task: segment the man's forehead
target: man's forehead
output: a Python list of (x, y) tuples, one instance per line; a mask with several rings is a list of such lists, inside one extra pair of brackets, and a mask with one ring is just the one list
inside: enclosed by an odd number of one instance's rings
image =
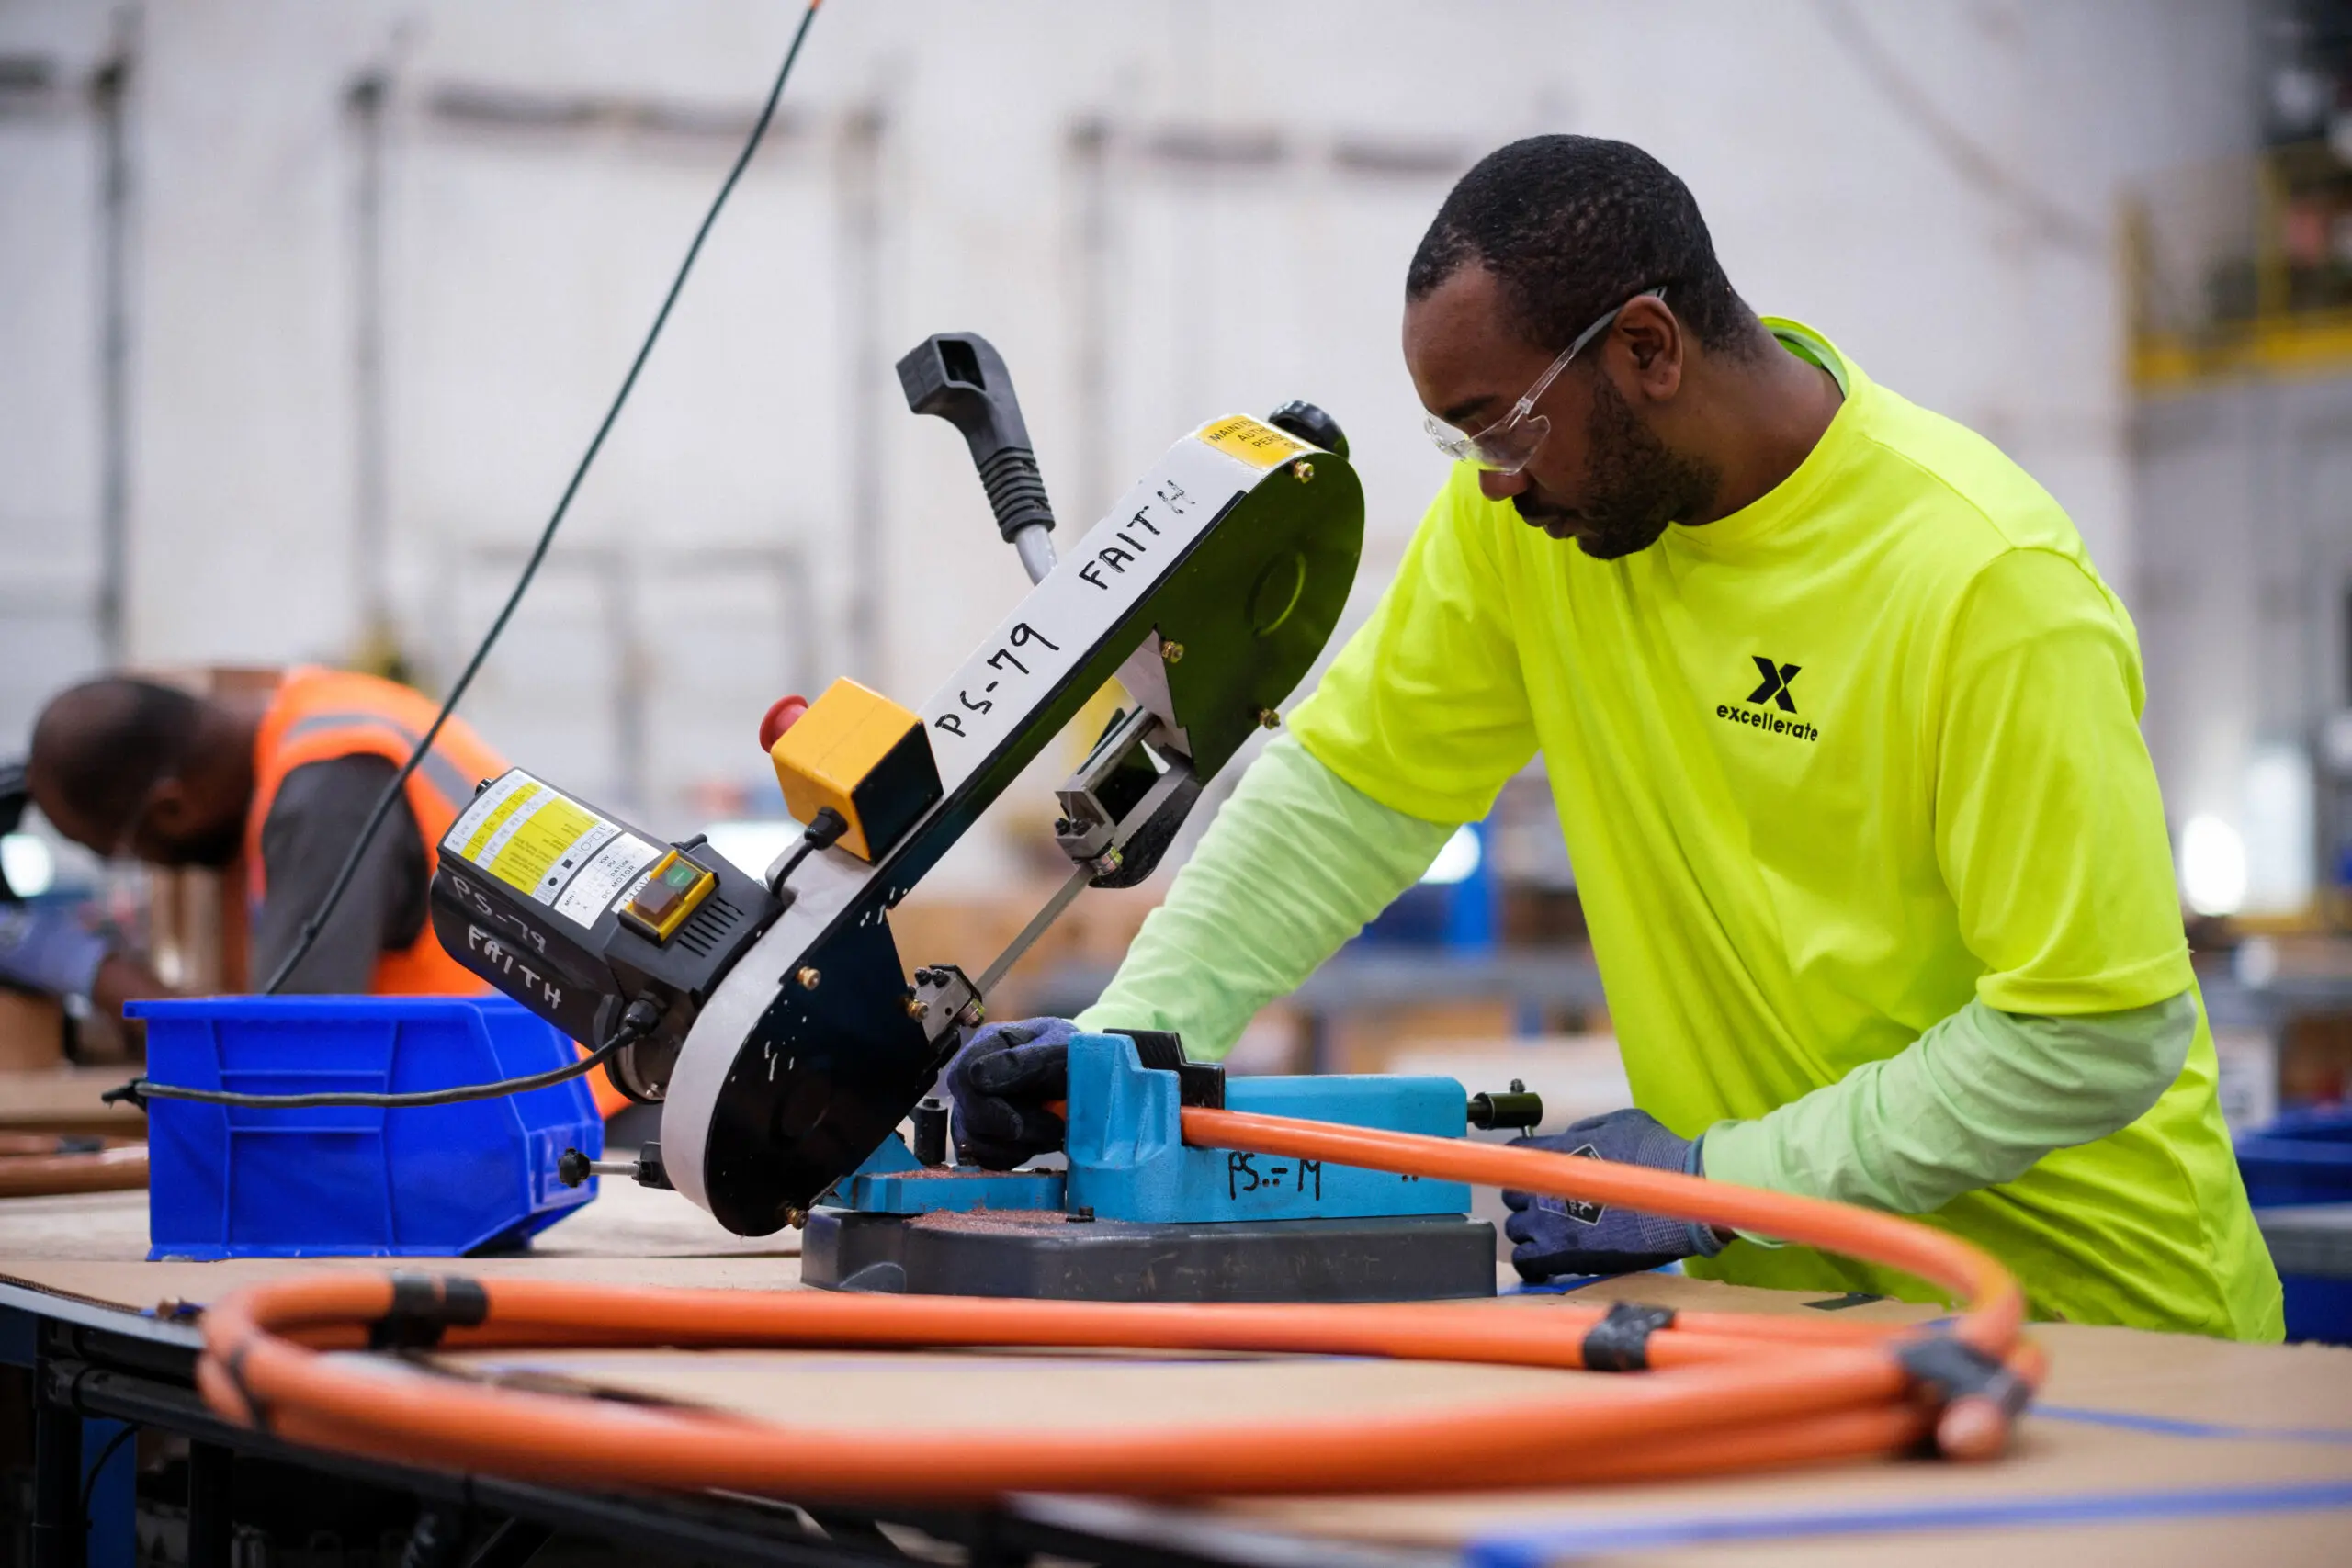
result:
[(32, 803), (55, 829), (71, 840), (107, 853), (122, 835), (110, 825), (100, 821), (76, 798), (41, 752), (36, 749), (28, 769), (28, 788)]
[(85, 814), (78, 810), (71, 801), (51, 795), (47, 798), (37, 788), (34, 793), (34, 803), (55, 829), (69, 840), (106, 852), (121, 834), (109, 832)]
[(1404, 345), (1409, 371), (1426, 408), (1455, 425), (1502, 414), (1525, 388), (1530, 363), (1539, 375), (1546, 356), (1513, 331), (1499, 282), (1484, 265), (1468, 263), (1420, 299), (1408, 302), (1405, 315)]

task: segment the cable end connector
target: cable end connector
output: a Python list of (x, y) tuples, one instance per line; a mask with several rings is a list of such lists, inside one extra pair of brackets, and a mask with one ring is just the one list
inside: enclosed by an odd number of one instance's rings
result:
[(148, 1109), (148, 1098), (145, 1091), (150, 1081), (143, 1077), (135, 1077), (125, 1084), (103, 1092), (99, 1097), (101, 1103), (108, 1105), (129, 1103), (143, 1112)]
[(786, 884), (791, 876), (809, 855), (831, 848), (846, 833), (849, 825), (844, 816), (834, 807), (820, 808), (804, 830), (801, 842), (772, 870), (766, 880), (770, 893), (788, 908), (796, 893)]

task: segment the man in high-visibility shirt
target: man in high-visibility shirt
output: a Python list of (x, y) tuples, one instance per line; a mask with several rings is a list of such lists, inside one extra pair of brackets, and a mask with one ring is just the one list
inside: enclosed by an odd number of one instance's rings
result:
[[(114, 675), (74, 686), (51, 699), (36, 723), (27, 772), (30, 795), (58, 831), (103, 856), (127, 854), (160, 866), (225, 865), (244, 855), (253, 906), (249, 967), (257, 985), (292, 952), (380, 795), (434, 718), (436, 705), (410, 688), (364, 674), (302, 667), (267, 692), (201, 697), (158, 682)], [(479, 994), (488, 987), (445, 953), (429, 923), (427, 896), (440, 841), (481, 780), (504, 773), (508, 764), (462, 720), (452, 718), (404, 786), (401, 799), (377, 832), (332, 917), (283, 987), (294, 993)], [(118, 1015), (122, 1000), (171, 991), (141, 960), (100, 933), (52, 928), (40, 933), (52, 950), (39, 982)], [(606, 1113), (624, 1102), (600, 1074), (590, 1084)]]
[[(1506, 146), (1464, 176), (1422, 242), (1406, 282), (1405, 356), (1439, 445), (1458, 459), (1378, 608), (1226, 804), (1100, 1002), (1075, 1022), (1034, 1020), (982, 1032), (950, 1070), (963, 1145), (997, 1161), (1058, 1140), (1046, 1100), (1073, 1026), (1171, 1029), (1211, 1057), (1418, 876), (1457, 825), (1485, 817), (1503, 783), (1541, 752), (1555, 795), (1637, 1109), (1580, 1123), (1551, 1146), (1918, 1215), (2000, 1256), (2042, 1315), (2258, 1339), (2281, 1336), (2280, 1288), (2245, 1200), (2215, 1096), (2216, 1063), (2183, 935), (2160, 796), (2137, 723), (2143, 694), (2135, 631), (2058, 504), (1986, 441), (1880, 387), (1813, 328), (1754, 315), (1729, 286), (1689, 190), (1649, 156), (1619, 142), (1547, 136)], [(1514, 1260), (1531, 1279), (1658, 1266), (1751, 1284), (1925, 1295), (1917, 1280), (1804, 1249), (1611, 1209), (1596, 1214), (1510, 1194)]]

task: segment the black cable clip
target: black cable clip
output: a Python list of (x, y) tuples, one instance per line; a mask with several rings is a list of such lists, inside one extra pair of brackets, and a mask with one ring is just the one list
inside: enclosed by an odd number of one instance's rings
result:
[(266, 1433), (272, 1431), (273, 1418), (271, 1406), (252, 1389), (245, 1376), (244, 1363), (254, 1341), (250, 1337), (235, 1343), (220, 1364), (222, 1371), (234, 1388), (246, 1407), (254, 1429)]
[(2032, 1390), (2002, 1361), (1950, 1334), (1935, 1332), (1899, 1345), (1895, 1356), (1916, 1389), (1939, 1410), (1962, 1399), (1982, 1398), (1992, 1400), (2007, 1417), (2014, 1418), (2030, 1401)]
[(1622, 1301), (1611, 1303), (1605, 1316), (1588, 1332), (1581, 1345), (1582, 1368), (1591, 1371), (1627, 1371), (1647, 1370), (1647, 1344), (1653, 1333), (1671, 1325), (1676, 1314), (1673, 1309)]
[(486, 1291), (479, 1281), (467, 1277), (396, 1273), (390, 1275), (391, 1301), (387, 1312), (369, 1325), (368, 1348), (372, 1350), (427, 1349), (438, 1345), (447, 1326), (476, 1326), (486, 1319), (490, 1306)]

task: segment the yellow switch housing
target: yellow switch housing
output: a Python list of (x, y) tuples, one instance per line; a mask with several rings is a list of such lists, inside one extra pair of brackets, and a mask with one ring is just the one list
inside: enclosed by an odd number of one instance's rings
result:
[(839, 845), (869, 863), (887, 852), (943, 793), (923, 723), (915, 713), (845, 677), (835, 681), (775, 742), (769, 751), (788, 808), (800, 822), (812, 823), (820, 811), (831, 807), (849, 824)]
[(666, 942), (716, 887), (717, 878), (713, 874), (673, 850), (665, 854), (618, 913), (622, 920), (656, 943)]

